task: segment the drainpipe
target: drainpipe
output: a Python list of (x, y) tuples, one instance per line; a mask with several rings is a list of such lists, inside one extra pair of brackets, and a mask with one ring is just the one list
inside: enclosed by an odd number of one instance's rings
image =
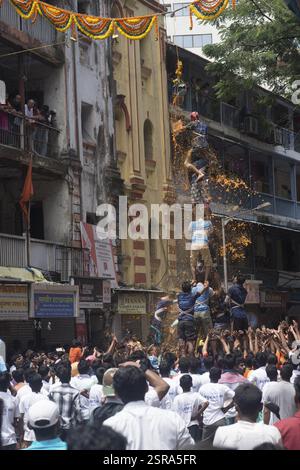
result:
[[(72, 50), (73, 68), (74, 86), (73, 90), (74, 94), (75, 116), (75, 120), (76, 142), (76, 146), (77, 154), (81, 162), (81, 156), (80, 139), (79, 134), (80, 136), (79, 127), (78, 102), (78, 86), (77, 73), (76, 56), (75, 41), (71, 41), (72, 43)], [(80, 212), (81, 218), (83, 221), (82, 202), (81, 198), (82, 196), (82, 187), (81, 174), (79, 174), (80, 188)]]

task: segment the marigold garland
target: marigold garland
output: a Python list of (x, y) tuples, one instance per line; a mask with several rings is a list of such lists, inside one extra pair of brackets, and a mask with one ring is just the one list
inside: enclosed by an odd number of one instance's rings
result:
[[(110, 37), (116, 28), (120, 33), (129, 39), (138, 40), (142, 39), (148, 35), (155, 24), (156, 38), (158, 39), (159, 30), (158, 23), (158, 17), (167, 13), (159, 13), (155, 15), (147, 15), (139, 17), (121, 18), (103, 18), (85, 14), (69, 11), (59, 7), (51, 5), (40, 0), (9, 0), (16, 11), (23, 19), (31, 19), (34, 23), (38, 15), (45, 17), (54, 27), (58, 32), (64, 32), (71, 28), (73, 36), (77, 27), (82, 34), (93, 39), (104, 39)], [(203, 20), (211, 20), (219, 16), (228, 5), (229, 0), (198, 0), (190, 5), (190, 13)], [(236, 2), (233, 0), (233, 7)], [(0, 0), (0, 7), (2, 1)]]
[(190, 9), (193, 14), (199, 19), (204, 20), (213, 20), (219, 16), (220, 16), (223, 11), (228, 7), (229, 0), (211, 0), (213, 1), (205, 0), (198, 0), (190, 5)]
[(157, 20), (157, 16), (152, 17), (144, 18), (146, 17), (134, 18), (115, 19), (115, 24), (119, 32), (126, 37), (130, 39), (143, 39), (149, 32), (152, 28), (154, 24)]
[(112, 19), (106, 18), (101, 18), (93, 16), (75, 16), (75, 21), (77, 26), (81, 33), (93, 39), (105, 39), (109, 37), (113, 33), (114, 29), (114, 23)]

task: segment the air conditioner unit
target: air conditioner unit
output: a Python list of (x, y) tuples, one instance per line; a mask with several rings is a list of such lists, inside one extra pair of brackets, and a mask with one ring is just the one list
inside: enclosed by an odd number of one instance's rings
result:
[(282, 145), (283, 143), (283, 133), (282, 129), (275, 127), (274, 130), (274, 144), (277, 145)]
[(251, 116), (247, 116), (245, 119), (245, 125), (244, 123), (245, 131), (246, 133), (250, 135), (258, 135), (258, 122), (257, 118)]

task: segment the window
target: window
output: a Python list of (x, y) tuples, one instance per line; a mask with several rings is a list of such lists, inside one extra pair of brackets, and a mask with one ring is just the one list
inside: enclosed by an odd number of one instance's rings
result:
[(194, 38), (194, 42), (193, 47), (196, 48), (201, 48), (208, 44), (211, 44), (212, 42), (212, 35), (210, 34), (204, 34), (200, 35), (195, 35)]
[(173, 37), (173, 41), (177, 46), (185, 48), (201, 48), (208, 44), (212, 44), (212, 35), (210, 34), (201, 34), (199, 35), (177, 35)]
[(190, 3), (185, 3), (186, 2), (182, 3), (175, 3), (174, 6), (173, 11), (175, 11), (181, 8), (184, 8), (181, 10), (177, 11), (175, 15), (176, 17), (183, 16), (189, 16), (189, 7)]
[(261, 159), (255, 158), (251, 161), (251, 175), (252, 179), (253, 189), (258, 192), (267, 193), (271, 194), (272, 193), (270, 185), (270, 177), (269, 162), (267, 158), (261, 156)]
[(95, 15), (95, 16), (99, 15), (99, 9), (97, 4), (98, 3), (93, 1), (87, 0), (78, 0), (78, 13), (84, 14)]
[(144, 124), (144, 138), (145, 156), (145, 160), (153, 160), (153, 127), (151, 121), (147, 118)]
[(291, 170), (289, 164), (285, 162), (276, 162), (275, 167), (275, 185), (276, 195), (279, 197), (291, 200)]
[(95, 138), (95, 136), (93, 136), (94, 131), (93, 124), (93, 106), (85, 103), (82, 103), (81, 108), (81, 117), (82, 137), (84, 142), (94, 142)]

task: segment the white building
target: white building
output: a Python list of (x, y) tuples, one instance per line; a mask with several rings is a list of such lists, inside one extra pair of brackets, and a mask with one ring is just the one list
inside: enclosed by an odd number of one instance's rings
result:
[[(202, 49), (204, 45), (215, 43), (219, 41), (219, 37), (218, 28), (210, 22), (202, 22), (193, 15), (193, 30), (190, 29), (190, 13), (189, 6), (191, 2), (187, 1), (181, 2), (177, 0), (161, 0), (161, 3), (167, 7), (169, 11), (174, 13), (174, 15), (166, 15), (166, 26), (168, 39), (175, 44), (192, 52), (199, 55), (204, 55)], [(181, 7), (185, 7), (181, 11)]]

